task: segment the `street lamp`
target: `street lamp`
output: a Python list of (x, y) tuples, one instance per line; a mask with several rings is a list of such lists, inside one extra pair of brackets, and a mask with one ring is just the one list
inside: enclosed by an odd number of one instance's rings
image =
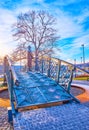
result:
[(76, 65), (76, 59), (74, 59), (74, 65)]
[(85, 55), (84, 48), (84, 44), (81, 45), (83, 49), (83, 64), (85, 64)]
[(76, 76), (76, 59), (74, 59), (75, 71), (75, 78)]
[(81, 65), (82, 63), (82, 56), (81, 58)]

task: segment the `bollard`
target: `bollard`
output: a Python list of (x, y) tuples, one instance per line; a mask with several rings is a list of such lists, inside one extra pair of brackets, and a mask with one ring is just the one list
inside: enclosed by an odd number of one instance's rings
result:
[(8, 112), (8, 121), (11, 125), (13, 121), (12, 113), (12, 111), (11, 107), (9, 107), (7, 108)]

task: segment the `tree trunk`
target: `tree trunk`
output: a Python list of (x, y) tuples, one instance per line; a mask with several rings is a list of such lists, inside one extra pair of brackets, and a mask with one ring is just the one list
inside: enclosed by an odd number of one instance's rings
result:
[(39, 62), (38, 51), (36, 49), (35, 54), (35, 71), (39, 71)]
[(33, 56), (31, 51), (31, 47), (29, 45), (28, 48), (27, 61), (28, 71), (31, 71), (32, 67), (32, 62)]

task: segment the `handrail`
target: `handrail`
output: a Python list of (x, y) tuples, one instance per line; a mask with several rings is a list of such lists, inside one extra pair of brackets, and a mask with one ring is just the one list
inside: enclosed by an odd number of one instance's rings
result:
[(18, 86), (19, 84), (20, 83), (18, 78), (14, 69), (14, 67), (9, 57), (8, 56), (4, 57), (6, 58), (9, 65), (10, 69), (11, 70), (14, 82), (14, 84)]
[[(38, 70), (36, 71), (42, 72), (40, 73), (45, 74), (49, 77), (55, 80), (57, 84), (58, 84), (70, 94), (71, 83), (73, 78), (73, 73), (76, 68), (81, 70), (82, 71), (87, 73), (87, 72), (78, 67), (77, 67), (73, 64), (63, 60), (57, 58), (47, 57), (39, 57), (37, 60)], [(5, 64), (4, 64), (6, 68), (6, 70), (5, 70), (7, 75), (9, 94), (10, 92), (9, 96), (10, 94), (10, 99), (13, 111), (14, 114), (14, 107), (15, 109), (14, 102), (15, 97), (14, 93), (14, 89), (18, 86), (20, 85), (20, 83), (16, 73), (13, 65), (12, 62), (8, 56), (6, 56), (4, 60)], [(34, 67), (36, 63), (35, 59), (31, 59), (33, 60), (29, 60), (33, 62), (31, 66), (31, 69), (32, 67), (34, 71), (36, 68)], [(13, 87), (16, 86), (15, 88)]]
[(75, 67), (74, 68), (76, 68), (85, 73), (89, 74), (89, 72), (79, 67), (76, 67), (77, 66), (73, 64), (63, 60), (56, 58), (52, 58), (54, 59), (61, 60), (63, 62), (71, 65)]
[(13, 92), (14, 94), (13, 87), (15, 86), (19, 86), (20, 83), (18, 78), (14, 69), (14, 67), (9, 57), (7, 55), (4, 59), (4, 68), (5, 78), (7, 81), (9, 94), (11, 106), (12, 106), (12, 114), (15, 115), (15, 110), (14, 99), (14, 95)]
[[(65, 63), (66, 64), (68, 64), (74, 66), (74, 68), (79, 70), (87, 74), (89, 74), (89, 72), (79, 67), (78, 67), (75, 65), (71, 63), (58, 58), (53, 57), (49, 57), (54, 60), (55, 60), (55, 59)], [(50, 58), (48, 57), (42, 57), (45, 58)]]
[(13, 66), (12, 64), (11, 69), (12, 73), (14, 82), (17, 87), (19, 84), (20, 83), (15, 71)]
[[(75, 70), (78, 70), (85, 73), (89, 75), (89, 72), (88, 72), (85, 70), (81, 68), (76, 66), (76, 65), (73, 64), (58, 58), (47, 56), (43, 56), (41, 57), (42, 56), (38, 57), (37, 61), (38, 60), (36, 63), (35, 56), (32, 60), (33, 63), (31, 63), (32, 69), (33, 70), (40, 71), (41, 73), (45, 73), (48, 77), (53, 78), (56, 82), (61, 84), (65, 83), (65, 85), (68, 91), (69, 91), (71, 84), (74, 74)], [(9, 57), (7, 55), (7, 58), (10, 68), (12, 72), (13, 79), (15, 84), (16, 85), (18, 86), (19, 85), (19, 81), (14, 69), (14, 68), (11, 61)], [(66, 69), (65, 70), (61, 70), (62, 65), (63, 66), (66, 66), (63, 68), (67, 68), (67, 72)], [(70, 77), (65, 79), (65, 76), (66, 78), (69, 72), (70, 70)], [(36, 70), (36, 69), (38, 65), (38, 69)], [(56, 69), (52, 70), (54, 66), (54, 68)], [(54, 65), (51, 64), (53, 63)], [(66, 82), (67, 79), (67, 84)]]

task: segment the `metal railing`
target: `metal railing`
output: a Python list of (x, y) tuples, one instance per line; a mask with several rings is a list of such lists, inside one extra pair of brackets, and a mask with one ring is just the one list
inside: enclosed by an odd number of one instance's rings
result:
[(4, 75), (7, 82), (9, 94), (11, 106), (12, 108), (12, 113), (15, 114), (15, 109), (14, 100), (14, 96), (13, 87), (14, 87), (19, 85), (19, 81), (14, 69), (14, 67), (11, 61), (7, 55), (4, 59)]
[[(35, 58), (32, 59), (31, 67), (30, 71), (38, 72), (43, 74), (44, 75), (48, 76), (48, 77), (53, 79), (54, 80), (69, 93), (70, 93), (71, 83), (75, 74), (76, 71), (81, 74), (82, 73), (89, 75), (89, 72), (87, 72), (84, 70), (70, 63), (60, 59), (50, 57), (44, 56), (46, 57), (42, 57), (38, 58), (37, 63), (38, 61), (37, 65), (35, 62)], [(11, 104), (13, 112), (14, 113), (15, 113), (14, 100), (14, 94), (13, 89), (15, 85), (17, 88), (20, 84), (19, 85), (19, 80), (15, 71), (14, 66), (8, 56), (7, 55), (4, 59), (4, 70), (6, 79), (8, 84), (8, 88), (10, 97)], [(24, 69), (24, 67), (23, 65), (21, 70), (23, 70), (27, 71), (28, 69)], [(25, 63), (25, 68), (26, 68), (26, 64)], [(37, 67), (35, 66), (38, 65)], [(38, 70), (35, 70), (36, 69)]]
[[(75, 69), (73, 64), (67, 62), (59, 59), (48, 57), (42, 57), (38, 59), (38, 69), (37, 71), (41, 73), (46, 75), (54, 80), (59, 84), (65, 89), (69, 92), (70, 92), (71, 82), (72, 82), (74, 69)], [(32, 71), (35, 71), (35, 61), (33, 58), (32, 67)]]
[[(84, 74), (85, 76), (85, 74), (89, 75), (89, 71), (88, 73), (87, 71), (82, 69), (83, 68), (78, 67), (75, 65), (66, 61), (56, 58), (49, 57), (47, 56), (42, 57), (44, 56), (40, 57), (37, 60), (38, 63), (36, 63), (35, 58), (35, 56), (32, 60), (32, 62), (30, 66), (31, 66), (30, 70), (32, 71), (36, 71), (46, 75), (47, 76), (53, 79), (54, 80), (63, 87), (66, 91), (70, 92), (71, 83), (73, 79), (76, 76), (74, 75), (79, 75)], [(29, 71), (28, 68), (29, 67), (25, 67), (27, 66), (26, 63), (24, 67), (24, 65), (22, 66), (22, 70)], [(25, 61), (27, 60), (29, 59), (25, 59)], [(36, 66), (37, 65), (39, 66)]]
[[(87, 75), (89, 76), (89, 72), (88, 72), (85, 70), (79, 67), (77, 67), (73, 64), (63, 60), (57, 58), (47, 57), (42, 57), (38, 59), (38, 69), (37, 71), (41, 73), (46, 75), (54, 80), (59, 84), (65, 89), (69, 92), (70, 92), (71, 83), (73, 79), (75, 77), (75, 73), (77, 75), (82, 75), (80, 74)], [(35, 61), (33, 58), (32, 67), (32, 71), (35, 71)]]

